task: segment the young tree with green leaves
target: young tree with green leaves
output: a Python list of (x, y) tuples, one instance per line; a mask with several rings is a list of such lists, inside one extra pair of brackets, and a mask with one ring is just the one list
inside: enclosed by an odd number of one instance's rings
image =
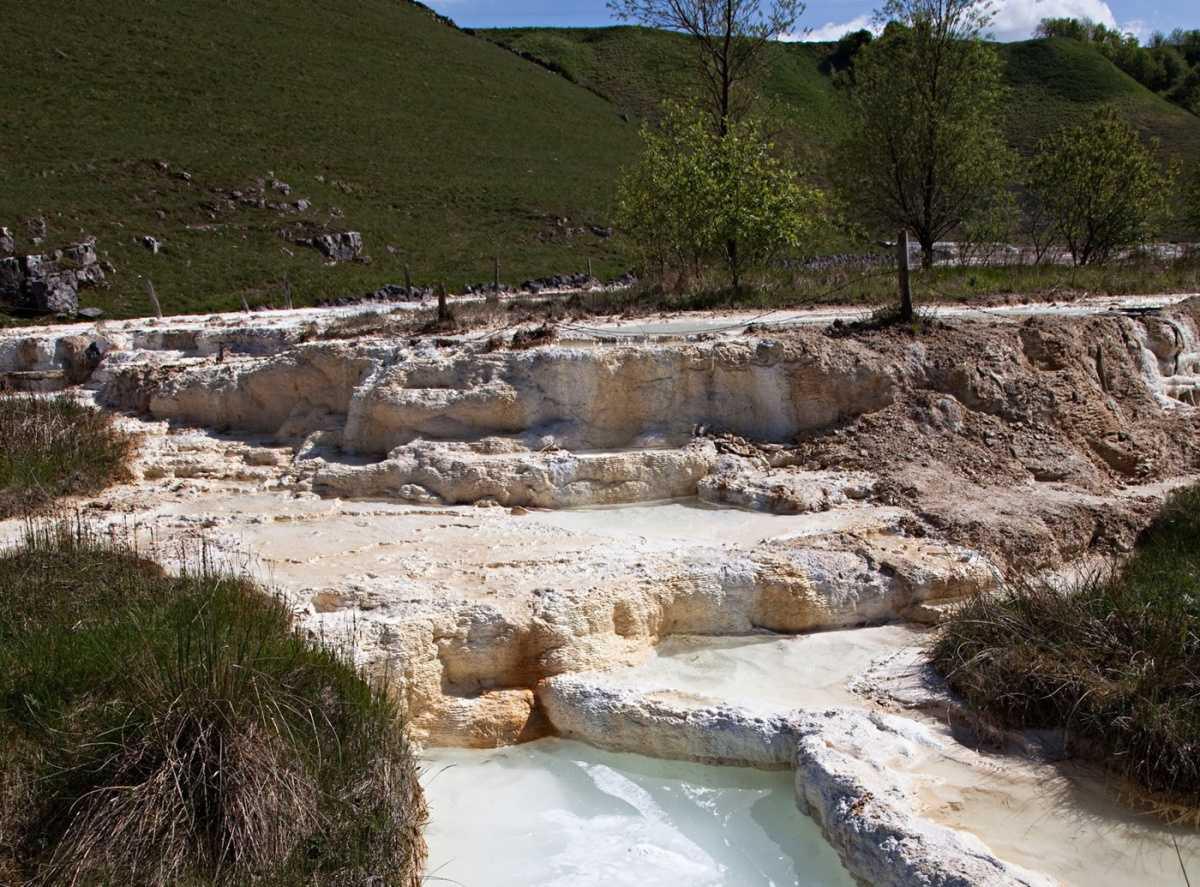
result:
[(1119, 118), (1113, 109), (1103, 108), (1081, 125), (1065, 127), (1040, 143), (1032, 165), (1029, 188), (1033, 209), (1047, 218), (1052, 237), (1071, 253), (1075, 265), (1102, 264), (1115, 256), (1119, 250), (1147, 243), (1166, 214), (1172, 174), (1164, 170), (1155, 156), (1156, 143), (1144, 144), (1133, 126)]
[(933, 243), (983, 218), (994, 217), (1006, 200), (1015, 160), (1000, 129), (1005, 95), (998, 53), (981, 38), (991, 19), (987, 0), (888, 0), (876, 19), (890, 22), (880, 38), (863, 47), (855, 60), (853, 81), (849, 87), (853, 122), (850, 135), (835, 152), (834, 179), (846, 207), (871, 229), (889, 231), (909, 229), (921, 245), (924, 267), (933, 265)]
[(792, 32), (806, 5), (798, 0), (644, 0), (609, 0), (608, 6), (619, 20), (639, 22), (649, 27), (682, 33), (692, 38), (697, 52), (698, 68), (703, 86), (705, 104), (718, 131), (724, 134), (729, 125), (751, 112), (756, 94), (750, 85), (758, 73), (768, 44)]
[[(687, 35), (695, 47), (703, 100), (711, 124), (721, 138), (752, 112), (757, 95), (754, 83), (761, 71), (766, 48), (773, 41), (792, 32), (805, 8), (802, 0), (609, 0), (607, 5), (617, 18)], [(745, 263), (738, 254), (743, 245), (735, 237), (723, 245), (733, 269)]]
[(646, 260), (693, 273), (711, 261), (719, 261), (729, 271), (732, 286), (739, 289), (745, 269), (762, 265), (781, 251), (801, 247), (818, 228), (824, 205), (822, 192), (807, 185), (778, 158), (761, 119), (753, 118), (730, 122), (723, 135), (713, 130), (704, 111), (667, 103), (661, 125), (643, 129), (644, 151), (636, 164), (624, 176), (619, 186), (618, 213), (620, 225), (639, 245)]

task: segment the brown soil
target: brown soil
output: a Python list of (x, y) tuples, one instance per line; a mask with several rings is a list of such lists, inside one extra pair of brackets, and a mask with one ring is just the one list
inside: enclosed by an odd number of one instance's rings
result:
[[(955, 542), (984, 551), (1008, 568), (1040, 569), (1087, 554), (1127, 550), (1157, 506), (1150, 498), (1111, 498), (1124, 487), (1177, 479), (1200, 472), (1200, 412), (1163, 405), (1147, 387), (1139, 361), (1146, 359), (1137, 325), (1147, 328), (1156, 351), (1162, 319), (1098, 317), (1083, 319), (1041, 317), (1010, 325), (966, 322), (927, 326), (918, 334), (898, 328), (860, 333), (855, 337), (909, 376), (897, 387), (893, 404), (800, 440), (795, 458), (807, 468), (867, 469), (883, 478), (876, 492), (886, 502), (908, 506)], [(1200, 317), (1200, 299), (1193, 299), (1174, 310), (1194, 321)]]

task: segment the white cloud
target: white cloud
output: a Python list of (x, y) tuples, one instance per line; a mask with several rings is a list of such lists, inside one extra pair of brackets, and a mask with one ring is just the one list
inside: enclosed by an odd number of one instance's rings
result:
[(1129, 34), (1133, 34), (1141, 43), (1145, 43), (1154, 30), (1148, 22), (1138, 19), (1122, 23), (1120, 30), (1124, 33)]
[(830, 42), (835, 41), (848, 33), (864, 29), (878, 32), (872, 15), (866, 14), (841, 23), (827, 22), (822, 25), (797, 34), (787, 36), (781, 39), (796, 41), (809, 42)]
[[(989, 32), (993, 38), (1002, 41), (1024, 40), (1032, 36), (1043, 18), (1087, 18), (1113, 28), (1118, 27), (1115, 17), (1106, 0), (996, 0), (994, 7), (995, 16)], [(803, 32), (787, 36), (782, 39), (811, 42), (824, 42), (835, 41), (849, 32), (865, 29), (878, 33), (873, 16), (864, 14), (843, 22), (827, 22)], [(1121, 26), (1120, 30), (1144, 37), (1148, 30), (1143, 22), (1131, 21)]]
[(995, 7), (995, 17), (990, 30), (993, 37), (1001, 41), (1023, 40), (1031, 36), (1042, 19), (1049, 18), (1087, 18), (1110, 27), (1116, 28), (1116, 20), (1106, 0), (998, 0)]

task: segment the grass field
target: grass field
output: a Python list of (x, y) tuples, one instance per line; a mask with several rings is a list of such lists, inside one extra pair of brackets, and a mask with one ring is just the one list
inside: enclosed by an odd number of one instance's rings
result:
[[(636, 149), (636, 126), (622, 121), (612, 104), (491, 44), (445, 26), (418, 7), (395, 0), (360, 0), (332, 5), (311, 0), (262, 0), (250, 5), (213, 0), (157, 0), (143, 5), (48, 0), (4, 10), (5, 45), (20, 48), (4, 56), (5, 99), (0, 108), (0, 224), (14, 229), (20, 251), (37, 251), (22, 220), (42, 215), (48, 222), (47, 248), (94, 234), (101, 253), (118, 268), (109, 291), (88, 291), (83, 300), (121, 316), (148, 311), (141, 276), (151, 277), (167, 312), (208, 311), (273, 300), (286, 273), (300, 304), (402, 281), (405, 264), (420, 285), (445, 280), (451, 288), (491, 278), (492, 255), (501, 254), (505, 279), (581, 270), (589, 257), (600, 274), (626, 270), (618, 242), (588, 233), (565, 234), (564, 229), (611, 225), (612, 182), (620, 164)], [(315, 250), (294, 247), (275, 232), (299, 224), (362, 232), (373, 263), (324, 266)], [(291, 196), (267, 192), (268, 201), (312, 200), (311, 210), (297, 214), (223, 204), (228, 190), (246, 191), (269, 173), (292, 186)], [(144, 234), (164, 241), (164, 251), (154, 256), (139, 243)]]
[(115, 427), (111, 415), (82, 406), (67, 398), (45, 398), (21, 395), (0, 395), (0, 519), (39, 512), (51, 507), (60, 497), (94, 493), (127, 476), (127, 464), (134, 446), (133, 439)]

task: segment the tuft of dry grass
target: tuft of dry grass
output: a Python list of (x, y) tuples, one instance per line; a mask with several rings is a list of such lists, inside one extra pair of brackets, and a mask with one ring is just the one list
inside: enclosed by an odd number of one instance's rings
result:
[(554, 324), (548, 322), (535, 327), (523, 327), (517, 330), (512, 337), (511, 346), (512, 350), (524, 350), (553, 343), (558, 338), (558, 332)]
[(134, 449), (134, 439), (116, 428), (110, 416), (65, 397), (40, 397), (32, 395), (0, 395), (0, 519), (42, 512), (63, 496), (93, 494), (128, 476), (128, 464)]
[(0, 555), (0, 739), (6, 740), (0, 753), (0, 880), (7, 884), (232, 884), (364, 883), (417, 887), (424, 864), (425, 803), (400, 713), (381, 685), (368, 682), (340, 655), (299, 633), (287, 605), (244, 579), (215, 573), (205, 565), (173, 577), (123, 543), (99, 539), (81, 526), (31, 525), (22, 544)]
[(1200, 825), (1200, 486), (1177, 494), (1145, 535), (1135, 555), (1123, 566), (1091, 575), (1066, 590), (1039, 583), (1016, 584), (1000, 595), (977, 597), (958, 611), (943, 627), (931, 651), (932, 663), (973, 708), (1011, 727), (1062, 729), (1078, 754), (1102, 759), (1126, 784), (1125, 798), (1168, 820)]

